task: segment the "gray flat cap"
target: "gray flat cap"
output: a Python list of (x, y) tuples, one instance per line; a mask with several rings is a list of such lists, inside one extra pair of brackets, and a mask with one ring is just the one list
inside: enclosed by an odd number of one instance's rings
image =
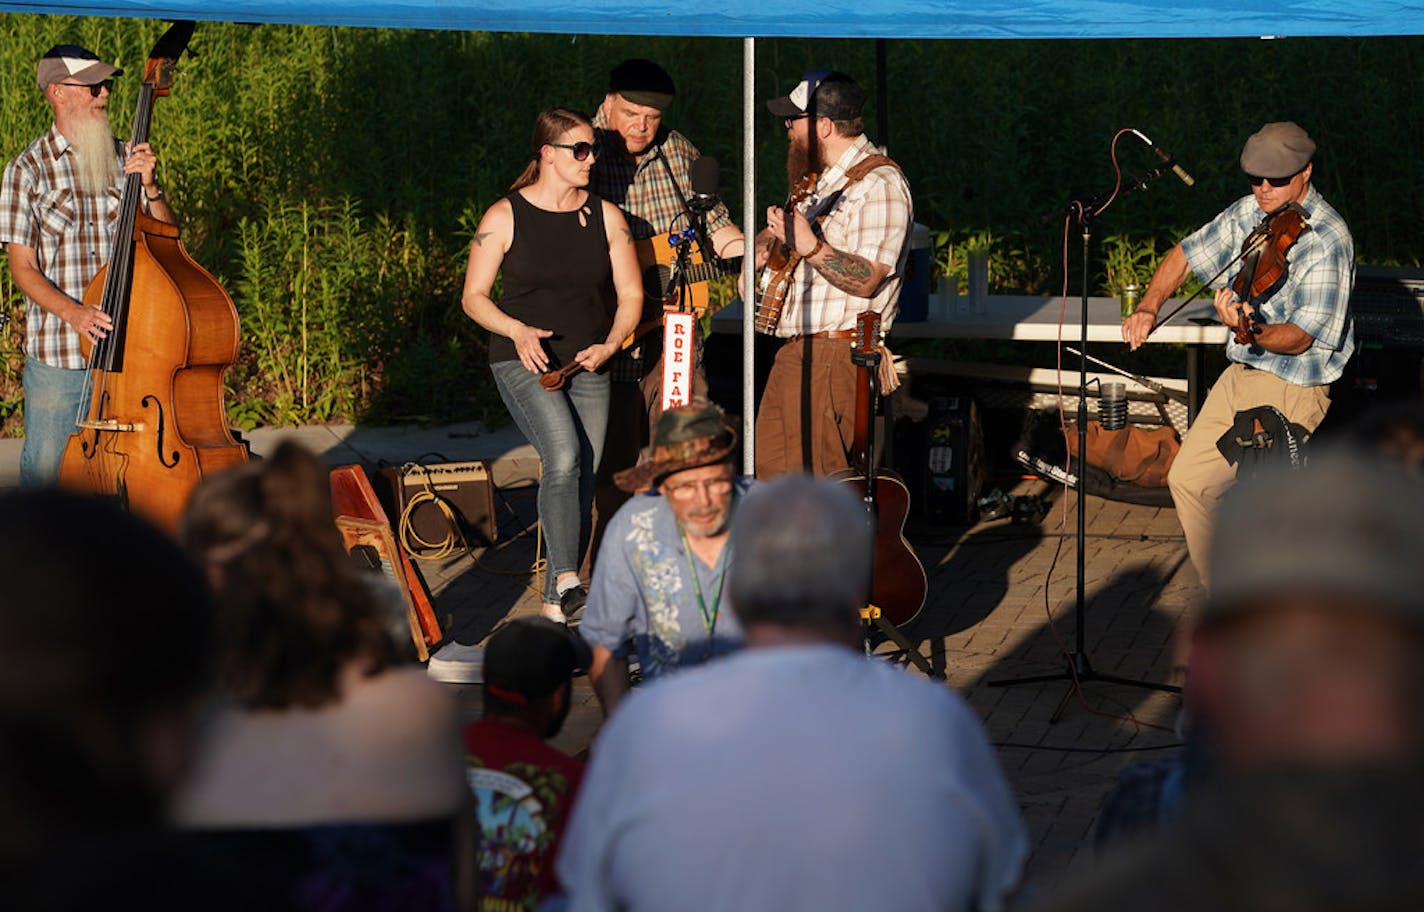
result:
[(1302, 170), (1312, 159), (1317, 146), (1306, 131), (1293, 122), (1274, 122), (1265, 125), (1248, 139), (1241, 154), (1240, 163), (1243, 171), (1249, 175), (1266, 178), (1281, 178), (1291, 176)]

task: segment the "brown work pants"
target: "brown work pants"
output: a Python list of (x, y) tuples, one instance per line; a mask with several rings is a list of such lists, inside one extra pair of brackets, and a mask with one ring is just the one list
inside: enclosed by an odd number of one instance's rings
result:
[(757, 413), (755, 449), (757, 478), (766, 478), (790, 472), (809, 472), (815, 475), (826, 475), (849, 467), (854, 435), (857, 369), (850, 359), (852, 340), (803, 337), (786, 343), (777, 351)]

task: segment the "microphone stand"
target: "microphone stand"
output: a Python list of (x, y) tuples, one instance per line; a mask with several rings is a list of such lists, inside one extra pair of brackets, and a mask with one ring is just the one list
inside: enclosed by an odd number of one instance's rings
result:
[(1066, 671), (1047, 674), (988, 681), (990, 687), (1003, 687), (1059, 681), (1071, 682), (1050, 718), (1051, 724), (1059, 721), (1072, 695), (1087, 681), (1100, 681), (1134, 687), (1180, 693), (1178, 686), (1128, 678), (1099, 672), (1094, 669), (1086, 650), (1085, 548), (1086, 534), (1083, 481), (1087, 436), (1089, 259), (1093, 220), (1114, 196), (1147, 189), (1150, 182), (1170, 171), (1170, 166), (1164, 164), (1151, 170), (1145, 177), (1124, 173), (1121, 187), (1114, 192), (1101, 194), (1086, 202), (1074, 200), (1062, 209), (1076, 216), (1080, 226), (1081, 266), (1081, 286), (1079, 392), (1077, 416), (1078, 457), (1073, 475), (1076, 491), (1076, 568), (1075, 635), (1074, 650), (1064, 655), (1068, 666)]

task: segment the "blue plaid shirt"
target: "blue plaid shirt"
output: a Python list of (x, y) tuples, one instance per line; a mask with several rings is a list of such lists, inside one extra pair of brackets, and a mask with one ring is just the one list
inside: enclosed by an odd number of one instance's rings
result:
[[(1302, 386), (1326, 385), (1339, 377), (1354, 349), (1353, 323), (1348, 304), (1354, 281), (1353, 239), (1343, 219), (1312, 186), (1301, 204), (1309, 215), (1307, 226), (1287, 255), (1288, 276), (1283, 286), (1260, 307), (1260, 319), (1269, 324), (1292, 323), (1314, 337), (1311, 346), (1298, 355), (1281, 354), (1227, 340), (1227, 359), (1268, 371), (1291, 383)], [(1252, 195), (1247, 195), (1227, 208), (1211, 222), (1181, 242), (1192, 271), (1205, 282), (1239, 254), (1244, 241), (1264, 216)]]

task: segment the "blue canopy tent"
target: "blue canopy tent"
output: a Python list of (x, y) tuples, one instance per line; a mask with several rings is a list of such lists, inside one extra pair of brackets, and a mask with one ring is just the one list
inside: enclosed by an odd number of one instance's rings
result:
[[(755, 213), (754, 118), (761, 107), (753, 88), (756, 37), (843, 38), (1187, 38), (1424, 35), (1424, 0), (990, 0), (792, 0), (774, 5), (761, 0), (716, 0), (704, 4), (685, 0), (0, 0), (0, 12), (417, 29), (593, 34), (666, 35), (743, 38), (743, 213)], [(748, 475), (754, 466), (753, 323), (748, 318), (743, 329), (744, 453)], [(745, 262), (744, 287), (754, 287), (750, 257)], [(749, 237), (756, 226), (745, 226)]]
[(150, 18), (454, 30), (737, 37), (1055, 38), (1345, 36), (1424, 34), (1424, 3), (1397, 0), (1189, 0), (1183, 3), (1166, 0), (816, 0), (772, 4), (756, 0), (725, 0), (701, 3), (685, 0), (269, 0), (0, 0), (0, 11)]

